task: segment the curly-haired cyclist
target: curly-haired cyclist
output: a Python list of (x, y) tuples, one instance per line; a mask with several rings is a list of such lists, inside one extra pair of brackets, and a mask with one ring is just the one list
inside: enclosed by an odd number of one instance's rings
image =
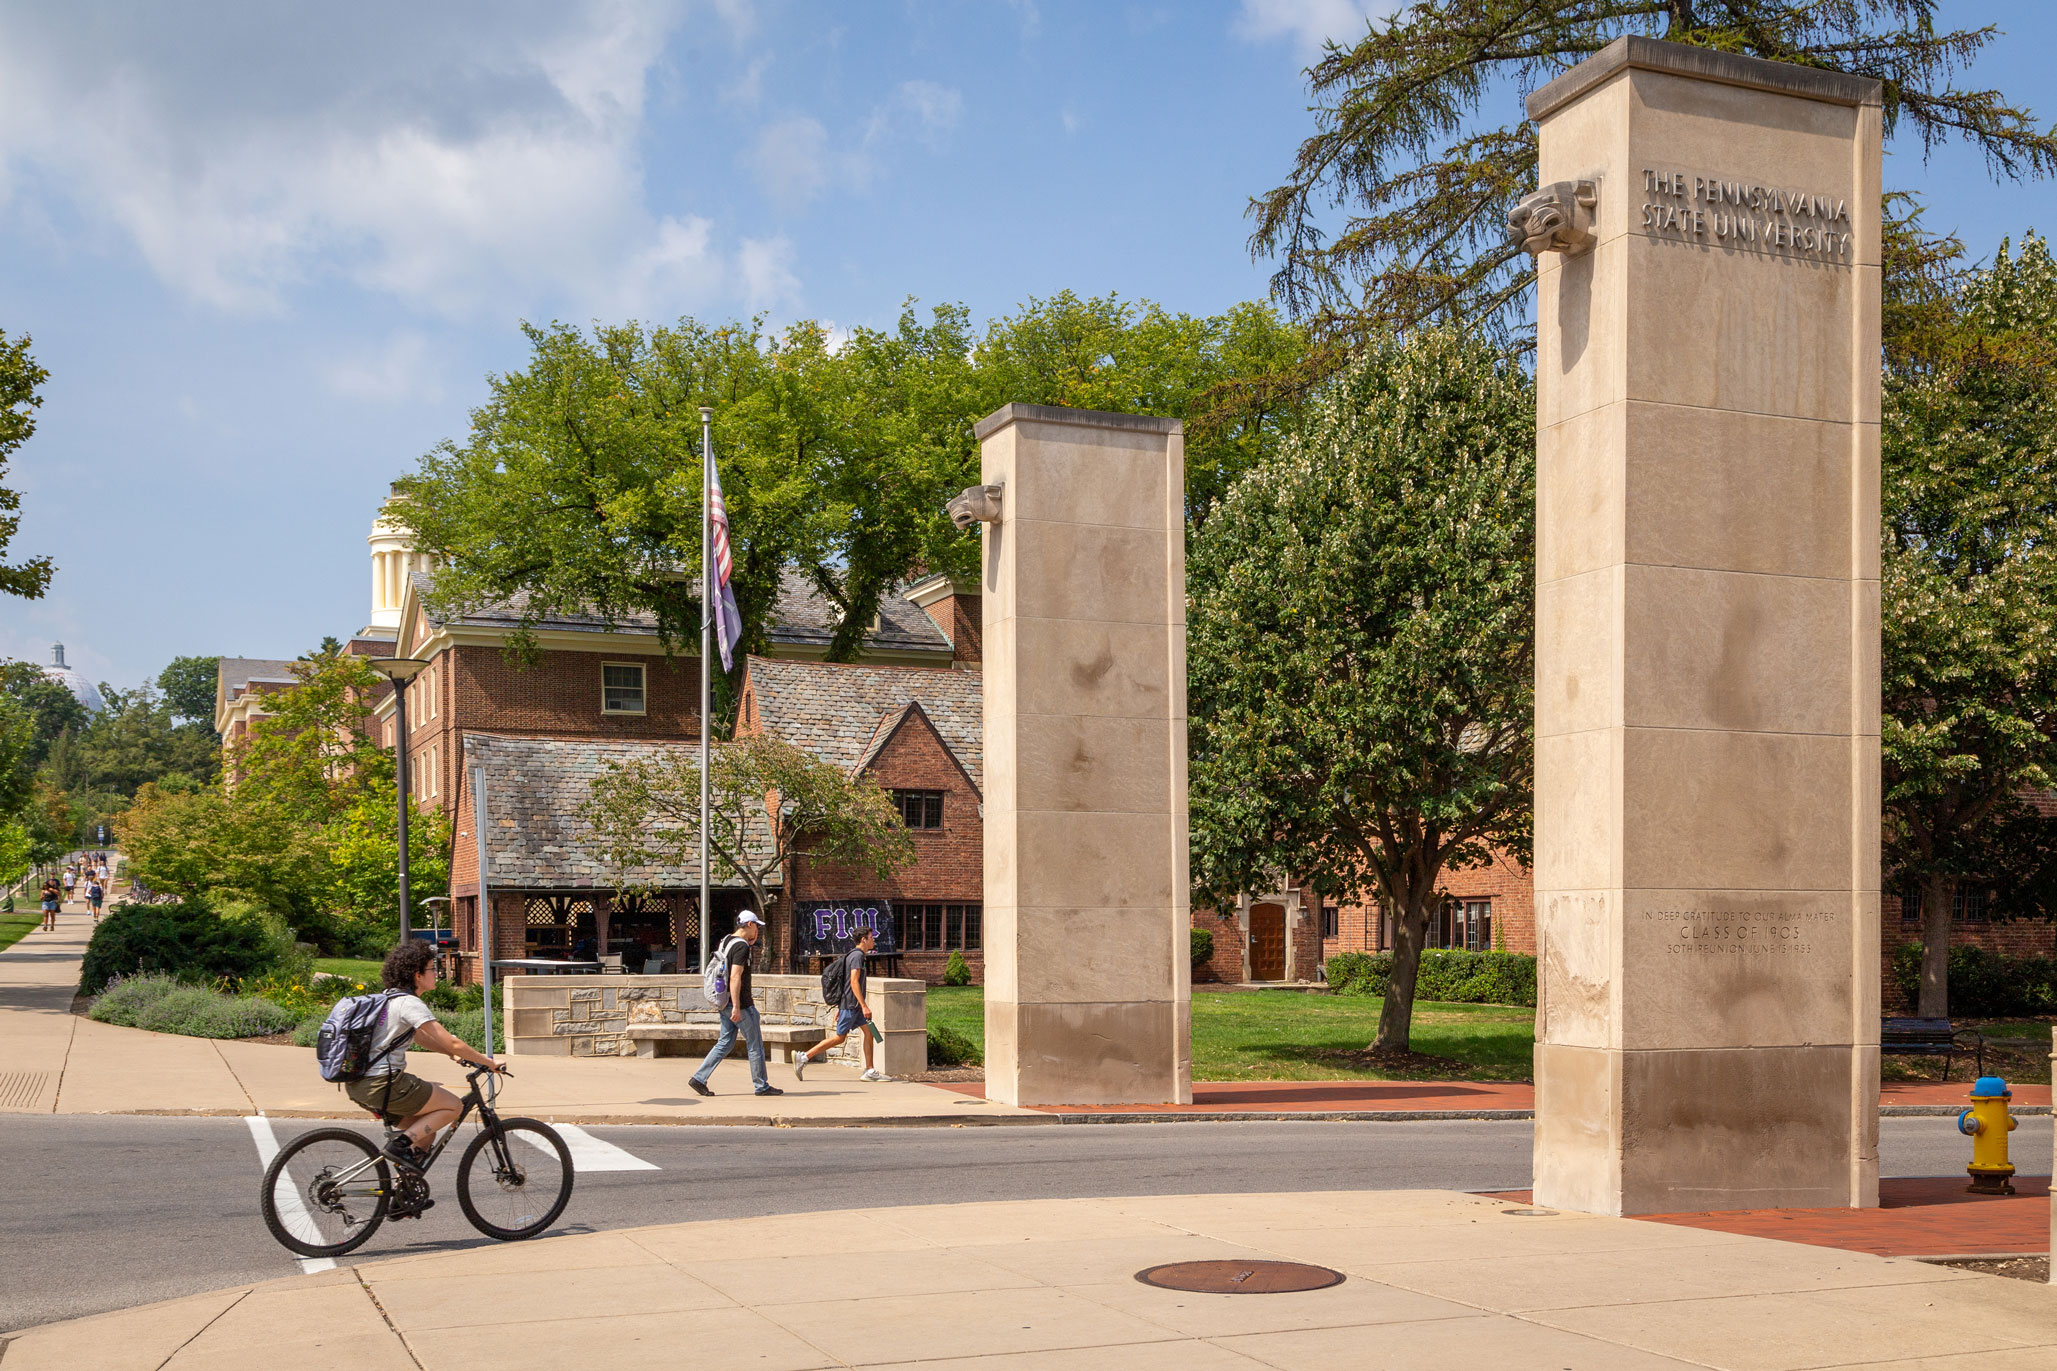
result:
[(400, 1130), (385, 1149), (395, 1160), (417, 1170), (438, 1131), (458, 1120), (462, 1103), (451, 1091), (405, 1071), (408, 1030), (413, 1030), (412, 1041), (460, 1061), (498, 1071), (494, 1059), (471, 1048), (442, 1025), (421, 997), (434, 986), (438, 978), (432, 946), (420, 940), (398, 944), (383, 960), (382, 981), (389, 993), (385, 1031), (364, 1077), (347, 1083), (344, 1090), (351, 1100)]

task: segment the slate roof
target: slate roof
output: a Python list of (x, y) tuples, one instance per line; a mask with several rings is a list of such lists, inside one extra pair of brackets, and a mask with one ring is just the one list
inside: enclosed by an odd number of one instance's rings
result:
[[(835, 624), (834, 607), (799, 575), (789, 571), (782, 577), (779, 598), (769, 636), (774, 643), (825, 648), (833, 637)], [(882, 599), (879, 630), (866, 635), (865, 646), (871, 650), (931, 651), (948, 658), (952, 643), (924, 610), (896, 592)], [(597, 615), (566, 612), (552, 614), (538, 621), (536, 627), (566, 631), (656, 634), (657, 615), (640, 611), (622, 615), (611, 622)], [(521, 622), (527, 594), (522, 593), (478, 608), (457, 618), (459, 625), (514, 628)], [(410, 573), (418, 598), (427, 588), (430, 580), (424, 572)]]
[(232, 702), (253, 682), (276, 683), (298, 683), (292, 669), (299, 663), (289, 660), (232, 658), (223, 656), (218, 663), (218, 685), (219, 699)]
[(746, 659), (760, 728), (848, 771), (865, 763), (912, 703), (917, 702), (975, 783), (983, 790), (982, 685), (979, 673), (947, 668), (861, 665), (753, 657)]
[[(484, 765), (490, 818), (488, 829), (489, 884), (500, 889), (604, 890), (615, 884), (616, 873), (604, 860), (578, 813), (589, 797), (591, 783), (611, 763), (698, 752), (696, 743), (635, 740), (549, 739), (468, 732), (463, 741), (465, 767)], [(701, 879), (696, 852), (679, 865), (636, 867), (625, 873), (629, 884), (666, 888), (695, 887)], [(717, 869), (717, 883), (736, 884), (733, 878), (723, 878)], [(780, 884), (775, 874), (768, 883)]]

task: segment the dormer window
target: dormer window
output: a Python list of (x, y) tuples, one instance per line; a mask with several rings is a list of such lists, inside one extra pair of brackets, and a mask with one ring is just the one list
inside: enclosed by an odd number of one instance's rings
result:
[(625, 714), (640, 715), (645, 713), (645, 667), (640, 664), (603, 663), (603, 714)]

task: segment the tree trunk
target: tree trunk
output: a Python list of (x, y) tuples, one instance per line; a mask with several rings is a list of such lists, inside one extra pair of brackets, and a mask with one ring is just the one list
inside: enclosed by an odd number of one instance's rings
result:
[(1373, 1052), (1411, 1052), (1411, 1018), (1420, 958), (1426, 935), (1427, 915), (1425, 910), (1402, 909), (1395, 912), (1394, 926), (1393, 968), (1381, 1010), (1378, 1034), (1372, 1045)]
[(1922, 901), (1923, 953), (1917, 1011), (1922, 1018), (1948, 1018), (1948, 993), (1947, 974), (1952, 932), (1954, 883), (1949, 877), (1931, 874), (1922, 879)]

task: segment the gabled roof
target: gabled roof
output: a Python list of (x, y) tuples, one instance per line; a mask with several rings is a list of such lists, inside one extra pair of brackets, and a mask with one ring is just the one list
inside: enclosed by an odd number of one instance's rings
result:
[[(789, 571), (783, 575), (769, 638), (776, 644), (804, 649), (825, 649), (832, 639), (837, 621), (835, 606), (810, 586), (803, 576)], [(933, 652), (946, 661), (952, 652), (950, 641), (925, 610), (896, 592), (882, 599), (878, 628), (865, 636), (866, 651)], [(636, 610), (610, 620), (598, 615), (573, 612), (552, 613), (538, 620), (534, 628), (551, 631), (656, 635), (658, 618), (654, 613)], [(514, 629), (521, 623), (528, 598), (524, 592), (483, 606), (451, 619), (431, 619), (435, 625)], [(418, 605), (431, 580), (425, 572), (410, 573), (409, 604)]]
[(976, 673), (946, 668), (874, 666), (752, 657), (746, 660), (759, 728), (849, 772), (869, 763), (903, 719), (916, 702), (973, 782), (983, 790), (981, 677)]
[[(578, 815), (591, 794), (591, 783), (612, 763), (695, 755), (697, 743), (638, 740), (542, 739), (473, 732), (465, 735), (463, 745), (466, 773), (479, 764), (485, 768), (488, 805), (488, 884), (499, 889), (603, 890), (615, 884), (616, 873), (599, 852), (590, 828)], [(631, 868), (625, 875), (628, 884), (667, 888), (696, 887), (700, 878), (697, 854), (689, 853), (682, 864)]]

